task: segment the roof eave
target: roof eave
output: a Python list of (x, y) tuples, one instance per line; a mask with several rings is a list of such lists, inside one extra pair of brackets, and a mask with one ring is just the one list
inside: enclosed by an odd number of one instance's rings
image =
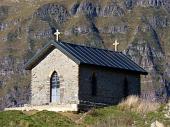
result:
[(80, 63), (80, 65), (87, 65), (99, 67), (111, 69), (116, 70), (118, 70), (130, 72), (137, 73), (141, 75), (148, 75), (148, 72), (143, 69), (145, 71), (139, 71), (126, 69), (117, 68), (115, 67), (116, 68), (112, 67), (104, 66), (91, 64), (85, 63)]
[(141, 72), (142, 75), (148, 75), (148, 72)]
[(80, 64), (80, 61), (64, 49), (54, 41), (50, 41), (50, 42), (46, 44), (42, 50), (33, 56), (33, 58), (32, 58), (26, 63), (24, 67), (26, 71), (27, 70), (30, 70), (36, 66), (39, 62), (45, 58), (44, 56), (47, 56), (52, 50), (56, 48), (58, 49), (64, 54), (73, 60), (75, 63)]
[(50, 42), (48, 43), (43, 47), (41, 51), (37, 53), (26, 63), (24, 67), (26, 71), (27, 70), (31, 70), (34, 66), (34, 64), (38, 62), (40, 57), (51, 48), (54, 46), (51, 44), (53, 42)]

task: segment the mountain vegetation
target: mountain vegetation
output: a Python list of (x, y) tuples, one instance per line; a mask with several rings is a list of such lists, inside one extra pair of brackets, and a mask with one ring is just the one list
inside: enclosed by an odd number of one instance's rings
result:
[(59, 112), (59, 113), (47, 111), (39, 111), (41, 112), (35, 111), (6, 111), (0, 112), (0, 119), (1, 127), (55, 127), (114, 127), (152, 127), (153, 123), (155, 123), (155, 121), (161, 125), (165, 127), (170, 127), (170, 103), (166, 105), (161, 105), (157, 103), (151, 102), (148, 104), (142, 100), (137, 97), (133, 96), (131, 96), (126, 100), (121, 103), (117, 106), (113, 106), (109, 107), (93, 109), (87, 112), (83, 113), (83, 112), (79, 113), (75, 112)]

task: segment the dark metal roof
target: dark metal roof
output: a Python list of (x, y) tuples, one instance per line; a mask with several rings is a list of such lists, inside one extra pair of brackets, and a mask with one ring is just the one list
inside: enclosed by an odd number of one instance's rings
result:
[(54, 49), (56, 48), (60, 50), (62, 52), (69, 57), (78, 64), (86, 64), (99, 66), (111, 68), (115, 69), (119, 69), (124, 70), (131, 71), (139, 73), (146, 75), (147, 73), (146, 71), (130, 59), (127, 56), (120, 52), (116, 52), (108, 50), (95, 48), (88, 47), (74, 44), (62, 42), (56, 42), (52, 41), (49, 43), (38, 53), (27, 63), (25, 67), (27, 70), (31, 70), (34, 67), (43, 59)]

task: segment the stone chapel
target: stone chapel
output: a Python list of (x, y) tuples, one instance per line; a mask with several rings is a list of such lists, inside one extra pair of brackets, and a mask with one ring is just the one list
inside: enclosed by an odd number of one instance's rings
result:
[(35, 55), (32, 59), (28, 61), (25, 66), (26, 70), (31, 70), (31, 105), (40, 105), (57, 104), (61, 105), (72, 104), (76, 105), (78, 110), (81, 105), (110, 105), (119, 103), (121, 100), (129, 95), (140, 95), (140, 90), (141, 86), (140, 81), (140, 75), (147, 75), (146, 71), (122, 53), (108, 50), (89, 47), (63, 42), (51, 41), (45, 45), (43, 49)]

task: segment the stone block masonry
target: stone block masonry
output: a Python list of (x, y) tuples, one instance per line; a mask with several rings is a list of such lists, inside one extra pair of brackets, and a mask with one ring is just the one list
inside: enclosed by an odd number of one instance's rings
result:
[[(112, 69), (107, 69), (100, 67), (93, 66), (87, 65), (80, 65), (80, 69), (79, 74), (80, 72), (80, 76), (79, 83), (80, 81), (79, 90), (79, 99), (82, 103), (85, 102), (93, 102), (97, 104), (97, 103), (108, 104), (110, 105), (119, 103), (120, 101), (126, 97), (126, 95), (124, 94), (131, 95), (139, 95), (140, 93), (140, 75), (138, 74), (129, 73), (125, 71), (116, 71)], [(92, 74), (95, 73), (96, 79), (96, 94), (94, 97), (92, 94)], [(126, 84), (125, 84), (125, 80), (126, 80)], [(127, 84), (126, 88), (125, 87)]]
[(79, 103), (78, 96), (78, 65), (73, 61), (65, 55), (59, 50), (58, 49), (54, 49), (53, 51), (36, 66), (32, 69), (31, 74), (32, 72), (31, 91), (31, 104), (34, 105), (40, 105), (49, 104), (50, 102), (50, 79), (53, 72), (56, 71), (59, 77), (60, 89), (60, 104), (77, 104)]

